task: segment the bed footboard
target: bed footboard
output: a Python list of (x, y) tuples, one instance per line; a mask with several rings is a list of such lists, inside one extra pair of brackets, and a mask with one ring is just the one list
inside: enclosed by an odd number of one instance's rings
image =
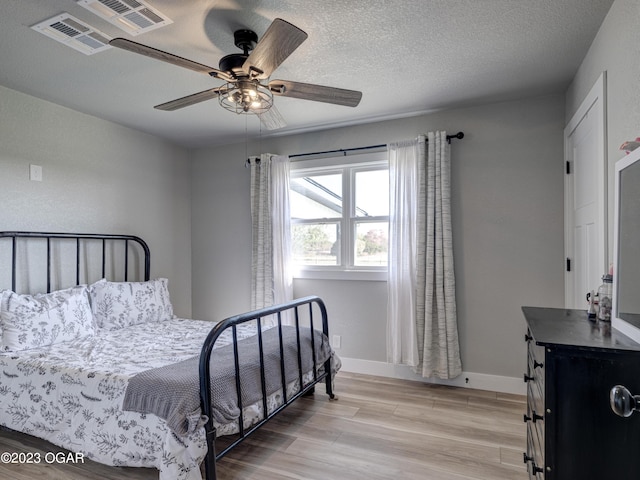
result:
[[(323, 301), (318, 296), (309, 296), (283, 304), (254, 311), (231, 317), (217, 324), (208, 335), (202, 347), (199, 364), (200, 386), (200, 396), (202, 412), (208, 419), (205, 425), (206, 437), (208, 451), (204, 461), (207, 480), (216, 480), (216, 461), (227, 453), (274, 416), (301, 396), (311, 394), (316, 384), (324, 380), (326, 384), (326, 391), (330, 398), (335, 399), (332, 389), (331, 358), (325, 360), (323, 372), (318, 373), (315, 355), (315, 335), (310, 334), (313, 369), (313, 378), (304, 384), (303, 379), (300, 339), (302, 330), (314, 331), (314, 311), (320, 313), (322, 325), (322, 333), (328, 338), (328, 321), (326, 308)], [(238, 438), (218, 453), (215, 448), (216, 432), (213, 421), (211, 391), (211, 372), (210, 359), (216, 341), (221, 334), (230, 329), (233, 339), (236, 381), (236, 391), (240, 413), (238, 424), (239, 433)], [(243, 323), (256, 321), (260, 363), (260, 377), (262, 392), (262, 420), (246, 429), (244, 425), (241, 380), (242, 372), (239, 363), (238, 354), (237, 327)], [(276, 318), (275, 328), (279, 329), (280, 341), (280, 364), (282, 383), (283, 403), (277, 408), (269, 413), (267, 406), (267, 397), (262, 336), (262, 323), (267, 317)], [(299, 379), (300, 389), (288, 399), (287, 393), (282, 336), (284, 315), (291, 316), (296, 332)], [(300, 309), (302, 309), (305, 321), (309, 325), (301, 325)]]

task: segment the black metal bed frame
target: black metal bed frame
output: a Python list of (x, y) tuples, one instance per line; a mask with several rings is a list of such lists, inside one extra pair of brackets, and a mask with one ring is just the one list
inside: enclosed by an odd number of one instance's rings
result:
[[(283, 304), (265, 308), (230, 317), (216, 324), (205, 339), (201, 351), (199, 363), (200, 395), (202, 413), (207, 419), (205, 425), (207, 452), (204, 462), (206, 480), (217, 480), (216, 462), (281, 411), (300, 397), (314, 392), (315, 385), (324, 380), (326, 384), (326, 392), (331, 400), (335, 398), (332, 388), (331, 367), (330, 358), (323, 363), (324, 370), (319, 374), (315, 356), (314, 315), (314, 304), (320, 313), (323, 333), (328, 339), (328, 320), (326, 306), (318, 296), (309, 296)], [(215, 449), (216, 431), (213, 422), (211, 396), (211, 371), (210, 358), (217, 340), (226, 329), (231, 329), (233, 342), (236, 391), (240, 413), (238, 421), (239, 436), (217, 454)], [(102, 240), (102, 276), (105, 276), (106, 246), (107, 241), (123, 241), (125, 246), (124, 272), (125, 282), (128, 277), (128, 261), (129, 241), (139, 245), (144, 253), (144, 280), (148, 281), (150, 277), (150, 251), (148, 245), (141, 238), (130, 235), (92, 234), (0, 231), (0, 238), (11, 238), (11, 290), (15, 290), (18, 260), (16, 247), (18, 239), (37, 238), (46, 239), (47, 293), (51, 288), (51, 241), (57, 239), (71, 239), (76, 241), (76, 285), (80, 284), (81, 250), (82, 240)], [(256, 321), (260, 366), (260, 377), (262, 392), (262, 420), (246, 429), (244, 427), (243, 405), (242, 401), (237, 329), (239, 324)], [(282, 383), (283, 403), (272, 412), (268, 412), (262, 332), (263, 319), (275, 316), (278, 324), (272, 328), (279, 329), (280, 351), (280, 368)], [(292, 312), (296, 330), (298, 377), (300, 388), (291, 398), (287, 398), (287, 389), (283, 345), (283, 312)], [(303, 377), (301, 351), (301, 328), (309, 328), (311, 335), (311, 355), (313, 355), (313, 379), (304, 384)], [(308, 327), (300, 325), (300, 308), (308, 307), (308, 315), (303, 319), (309, 323)]]
[[(325, 379), (327, 393), (330, 399), (334, 399), (331, 380), (331, 359), (324, 361), (324, 370), (319, 375), (315, 355), (315, 344), (313, 314), (313, 307), (315, 303), (321, 312), (322, 330), (328, 339), (328, 318), (324, 302), (318, 296), (308, 296), (284, 304), (253, 311), (227, 318), (214, 327), (205, 340), (199, 361), (201, 410), (208, 420), (205, 425), (208, 451), (204, 461), (207, 480), (217, 480), (216, 462), (260, 427), (301, 396), (312, 393), (316, 384)], [(232, 329), (236, 386), (236, 391), (240, 413), (238, 421), (239, 438), (233, 442), (216, 455), (215, 449), (216, 433), (211, 414), (210, 379), (210, 359), (216, 340), (228, 328)], [(237, 325), (256, 320), (260, 366), (260, 375), (262, 394), (262, 407), (263, 419), (245, 431), (238, 355), (237, 336)], [(271, 413), (268, 412), (262, 336), (262, 319), (276, 314), (280, 343), (280, 368), (282, 383), (283, 403)], [(282, 331), (282, 313), (293, 310), (295, 320), (297, 347), (298, 378), (300, 389), (291, 398), (287, 398)], [(303, 379), (300, 336), (300, 323), (299, 308), (306, 306), (309, 310), (309, 325), (313, 359), (313, 380), (305, 385)]]

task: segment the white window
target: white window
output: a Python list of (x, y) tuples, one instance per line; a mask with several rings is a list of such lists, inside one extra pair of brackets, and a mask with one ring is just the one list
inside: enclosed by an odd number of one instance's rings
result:
[(292, 162), (290, 194), (293, 259), (297, 277), (314, 278), (333, 278), (386, 279), (388, 244), (389, 201), (388, 197), (389, 179), (387, 153), (381, 152), (312, 160)]

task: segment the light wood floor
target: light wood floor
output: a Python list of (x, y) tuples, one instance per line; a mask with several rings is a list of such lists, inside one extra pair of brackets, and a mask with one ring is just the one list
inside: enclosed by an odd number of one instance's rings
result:
[[(218, 463), (218, 479), (223, 480), (377, 480), (527, 480), (521, 453), (525, 450), (525, 426), (522, 419), (525, 411), (525, 397), (352, 374), (340, 372), (336, 380), (337, 401), (329, 401), (322, 386), (317, 387), (313, 397), (299, 399)], [(0, 465), (0, 480), (157, 480), (157, 470), (105, 466), (87, 460), (83, 465)], [(13, 432), (0, 431), (0, 451), (46, 452), (62, 450), (46, 442)]]

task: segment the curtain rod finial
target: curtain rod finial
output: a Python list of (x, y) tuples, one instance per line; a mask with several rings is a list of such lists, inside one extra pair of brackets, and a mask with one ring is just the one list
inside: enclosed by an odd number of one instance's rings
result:
[(450, 145), (453, 138), (460, 139), (464, 138), (464, 133), (461, 131), (456, 134), (452, 135), (447, 135), (447, 141)]

